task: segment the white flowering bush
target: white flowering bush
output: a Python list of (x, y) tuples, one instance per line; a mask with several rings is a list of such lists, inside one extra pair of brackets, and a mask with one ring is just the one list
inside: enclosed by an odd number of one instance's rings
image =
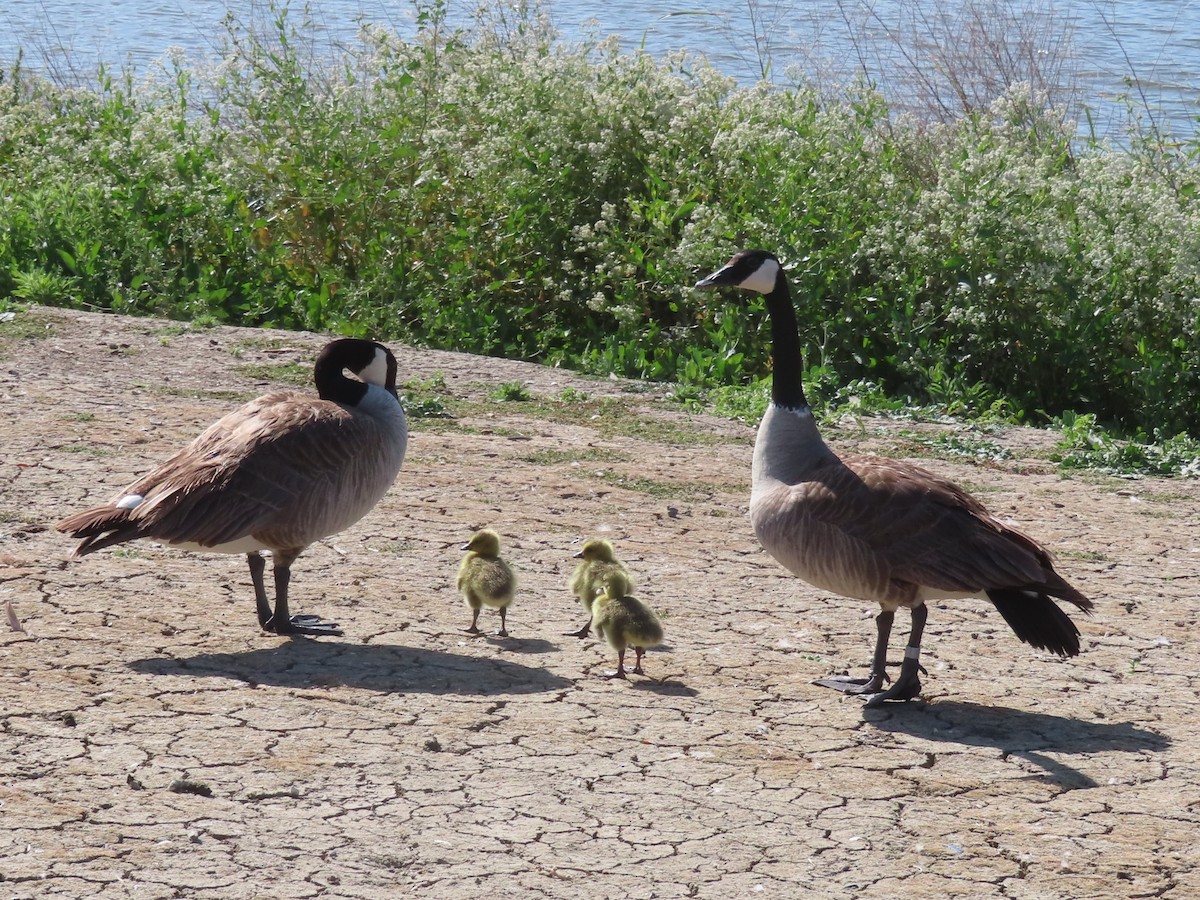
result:
[(277, 13), (274, 33), (231, 27), (224, 59), (210, 72), (172, 59), (141, 83), (102, 74), (95, 90), (62, 90), (11, 67), (0, 82), (0, 296), (101, 308), (372, 334), (607, 372), (712, 385), (749, 383), (769, 373), (769, 335), (760, 297), (695, 291), (690, 286), (741, 246), (771, 247), (786, 261), (817, 394), (854, 382), (972, 412), (996, 411), (1036, 420), (1076, 409), (1131, 430), (1199, 431), (1200, 227), (1194, 149), (1132, 141), (1129, 149), (1078, 146), (1059, 116), (1024, 87), (950, 125), (894, 116), (878, 93), (849, 85), (839, 97), (805, 86), (740, 88), (699, 59), (678, 56), (657, 60), (610, 42), (574, 47), (557, 42), (535, 6), (507, 7), (480, 31), (451, 31), (436, 4), (422, 9), (414, 38), (365, 27), (359, 47), (334, 60), (307, 57), (285, 12)]

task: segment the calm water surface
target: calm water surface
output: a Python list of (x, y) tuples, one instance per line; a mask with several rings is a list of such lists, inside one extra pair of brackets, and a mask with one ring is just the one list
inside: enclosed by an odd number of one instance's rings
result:
[[(755, 1), (759, 35), (765, 34), (766, 53), (756, 48), (748, 4), (699, 0), (611, 0), (602, 6), (570, 0), (551, 0), (543, 4), (564, 40), (575, 41), (617, 34), (628, 49), (642, 46), (656, 54), (680, 49), (703, 53), (722, 70), (746, 83), (759, 78), (766, 58), (777, 81), (790, 66), (798, 66), (813, 77), (832, 79), (855, 73), (863, 34), (912, 29), (903, 16), (915, 3), (893, 0), (830, 0), (819, 3)], [(1119, 116), (1114, 100), (1132, 93), (1179, 136), (1193, 136), (1200, 97), (1200, 0), (1146, 0), (1140, 3), (1111, 0), (1060, 0), (1053, 4), (1033, 4), (1038, 32), (1047, 47), (1069, 47), (1073, 84), (1106, 130)], [(220, 0), (4, 0), (0, 5), (0, 60), (11, 60), (21, 47), (29, 64), (48, 69), (60, 77), (86, 81), (98, 62), (143, 68), (174, 46), (198, 57), (217, 55), (223, 33), (221, 21), (231, 7), (243, 21), (265, 21), (265, 2), (236, 3)], [(415, 29), (412, 3), (381, 0), (309, 0), (312, 19), (319, 26), (314, 37), (332, 49), (354, 43), (360, 21), (385, 24), (406, 35)], [(475, 4), (447, 1), (452, 20), (466, 22)], [(876, 58), (873, 77), (884, 82), (900, 65)], [(923, 9), (953, 9), (955, 0), (923, 4)], [(852, 22), (860, 35), (857, 46), (847, 35)], [(1140, 90), (1132, 89), (1125, 79), (1135, 73)]]

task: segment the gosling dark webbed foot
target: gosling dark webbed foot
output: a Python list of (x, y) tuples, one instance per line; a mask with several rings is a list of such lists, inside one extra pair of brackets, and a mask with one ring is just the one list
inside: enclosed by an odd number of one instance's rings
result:
[(339, 636), (344, 634), (336, 622), (328, 622), (315, 615), (297, 615), (284, 618), (273, 616), (263, 625), (264, 629), (280, 635)]
[(564, 632), (563, 636), (570, 636), (582, 639), (586, 638), (590, 633), (590, 623), (577, 630)]
[(626, 671), (622, 668), (613, 672), (607, 673), (602, 673), (602, 677), (607, 680), (616, 679), (627, 679)]

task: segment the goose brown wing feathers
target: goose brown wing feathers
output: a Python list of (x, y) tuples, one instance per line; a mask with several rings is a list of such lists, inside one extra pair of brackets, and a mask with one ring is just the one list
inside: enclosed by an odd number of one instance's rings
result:
[(138, 535), (169, 542), (216, 546), (252, 534), (273, 547), (303, 546), (322, 535), (321, 513), (312, 497), (318, 488), (331, 484), (353, 491), (358, 459), (364, 456), (363, 447), (380, 438), (369, 416), (356, 416), (337, 404), (286, 392), (265, 395), (217, 421), (186, 447), (118, 495), (138, 494), (145, 499), (136, 508), (122, 512), (124, 520), (136, 524)]
[(853, 558), (860, 571), (875, 573), (873, 599), (901, 599), (903, 594), (925, 588), (941, 591), (972, 593), (991, 588), (1023, 587), (1046, 591), (1081, 605), (1088, 602), (1054, 573), (1048, 553), (1032, 539), (996, 520), (979, 502), (950, 482), (918, 466), (874, 457), (849, 457), (843, 460), (832, 459), (810, 474), (810, 480), (786, 489), (804, 496), (792, 509), (802, 509), (807, 527), (821, 530), (845, 559)]

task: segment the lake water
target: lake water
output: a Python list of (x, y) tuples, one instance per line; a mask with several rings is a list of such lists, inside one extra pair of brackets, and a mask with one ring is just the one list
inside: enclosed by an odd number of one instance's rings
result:
[[(602, 6), (568, 0), (550, 0), (542, 4), (564, 40), (575, 41), (617, 33), (630, 50), (640, 46), (655, 54), (682, 49), (704, 53), (717, 67), (747, 83), (765, 71), (776, 81), (785, 80), (790, 66), (831, 84), (866, 70), (887, 89), (901, 72), (931, 72), (935, 51), (925, 47), (900, 49), (888, 36), (943, 32), (951, 36), (941, 41), (967, 58), (975, 55), (965, 36), (981, 27), (965, 18), (963, 0), (828, 0), (822, 3), (718, 2), (711, 0), (611, 0)], [(1107, 133), (1121, 117), (1119, 97), (1129, 95), (1179, 137), (1192, 137), (1200, 106), (1200, 0), (1148, 0), (1138, 3), (1109, 0), (1060, 0), (1053, 4), (1011, 0), (974, 0), (974, 7), (1020, 13), (1011, 21), (993, 15), (991, 26), (1024, 33), (1030, 58), (1047, 68), (1052, 80), (1073, 87), (1078, 98), (1094, 111), (1101, 131)], [(266, 2), (233, 4), (220, 0), (5, 0), (0, 5), (0, 60), (11, 61), (20, 47), (29, 65), (47, 70), (64, 80), (87, 81), (97, 62), (142, 68), (175, 46), (192, 55), (213, 56), (221, 43), (223, 16), (231, 5), (244, 21), (264, 21)], [(413, 4), (383, 0), (309, 0), (316, 38), (332, 47), (354, 43), (359, 21), (385, 24), (406, 35), (416, 30)], [(467, 22), (475, 4), (446, 0), (452, 21)], [(920, 75), (902, 90), (913, 91)], [(1051, 65), (1065, 58), (1064, 69)], [(1136, 88), (1126, 80), (1136, 74)]]

